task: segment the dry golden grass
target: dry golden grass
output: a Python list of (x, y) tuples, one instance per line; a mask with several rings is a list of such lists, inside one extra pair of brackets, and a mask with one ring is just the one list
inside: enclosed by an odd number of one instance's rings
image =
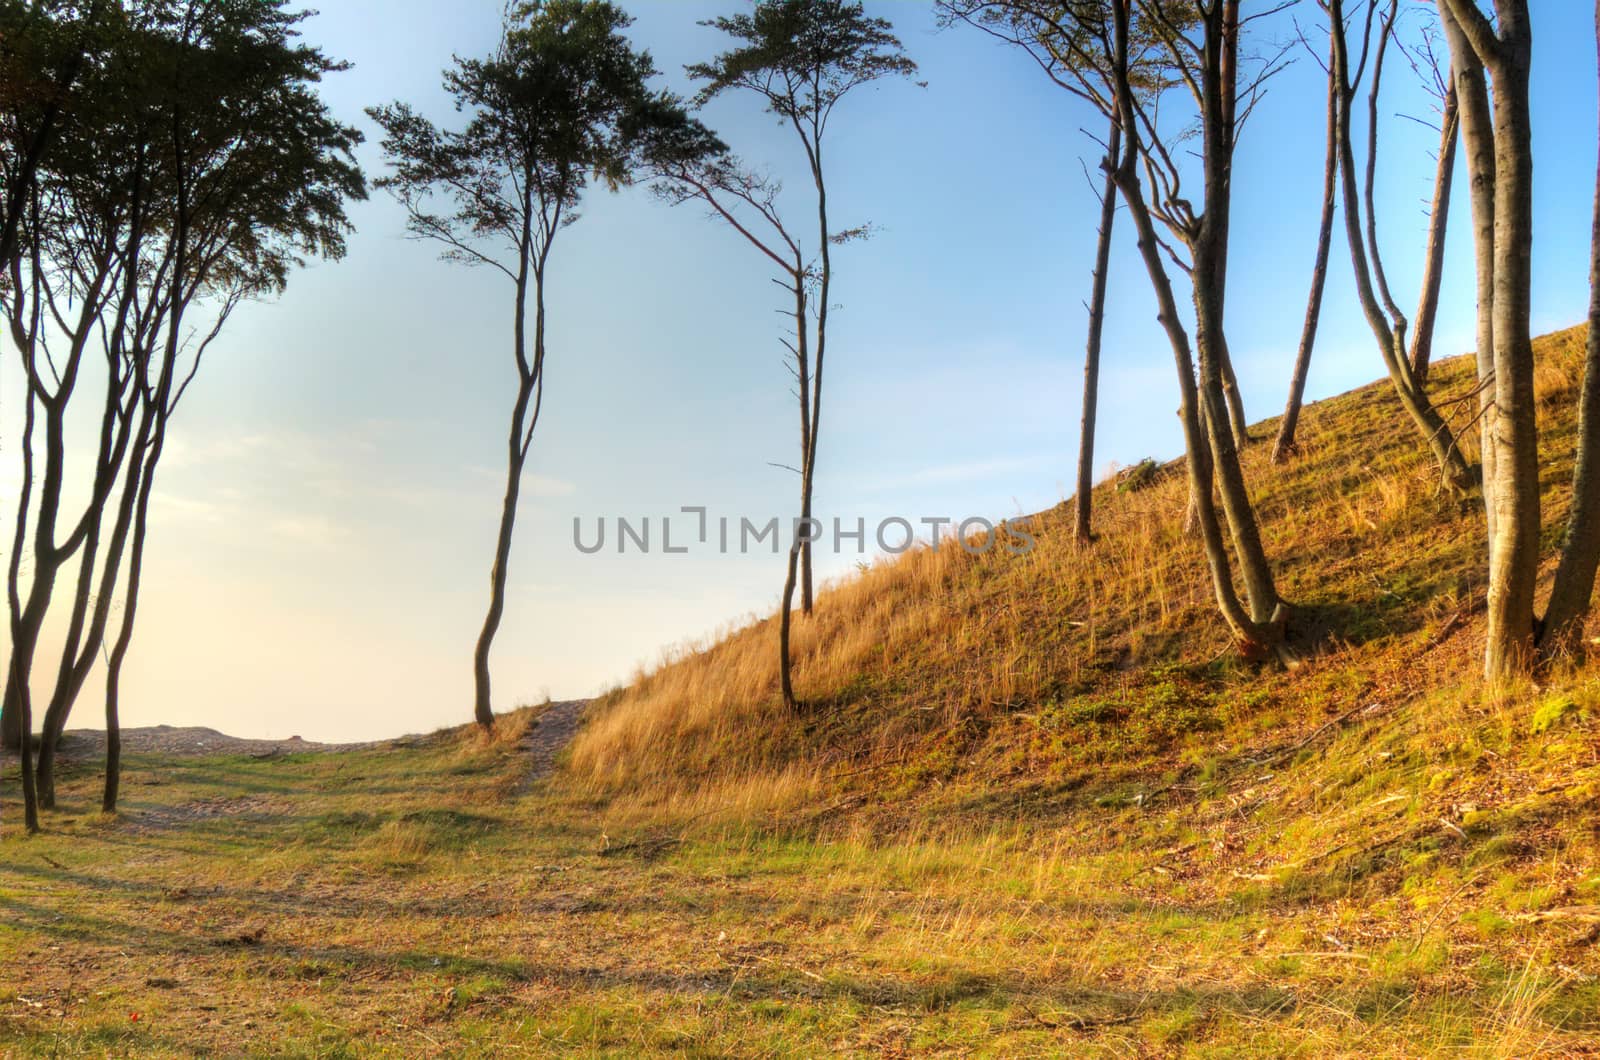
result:
[[(571, 749), (570, 775), (588, 790), (743, 816), (751, 807), (798, 808), (852, 787), (839, 777), (889, 772), (909, 790), (956, 782), (1006, 785), (1058, 776), (1090, 763), (1130, 766), (1180, 762), (1214, 732), (1274, 737), (1321, 724), (1375, 689), (1404, 697), (1447, 686), (1478, 694), (1469, 679), (1483, 589), (1482, 524), (1475, 502), (1449, 498), (1385, 382), (1307, 408), (1300, 457), (1285, 469), (1268, 465), (1265, 443), (1251, 447), (1244, 460), (1282, 592), (1299, 607), (1292, 631), (1311, 664), (1289, 676), (1233, 663), (1198, 547), (1179, 532), (1187, 485), (1179, 463), (1167, 465), (1148, 488), (1121, 492), (1110, 482), (1096, 489), (1098, 541), (1084, 547), (1073, 538), (1065, 506), (1030, 517), (1038, 546), (1023, 556), (998, 548), (974, 557), (950, 540), (885, 561), (822, 591), (813, 615), (795, 622), (795, 686), (809, 708), (802, 718), (787, 716), (778, 697), (774, 622), (762, 621), (686, 650), (608, 697)], [(1547, 471), (1545, 518), (1553, 536), (1564, 518), (1583, 345), (1581, 328), (1540, 339), (1538, 379)], [(1445, 403), (1473, 387), (1468, 357), (1437, 364), (1431, 389)], [(1050, 719), (1093, 720), (1097, 712), (1109, 719), (1065, 740), (1046, 733)], [(1184, 708), (1203, 692), (1224, 717), (1186, 718)], [(1455, 424), (1469, 426), (1476, 399), (1448, 405)], [(1170, 701), (1172, 717), (1148, 716), (1151, 698)], [(1477, 455), (1476, 428), (1459, 439), (1470, 458)]]

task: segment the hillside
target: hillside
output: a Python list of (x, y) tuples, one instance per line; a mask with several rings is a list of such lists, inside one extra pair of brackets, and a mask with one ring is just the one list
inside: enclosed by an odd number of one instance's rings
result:
[[(1021, 558), (997, 549), (976, 557), (950, 543), (883, 563), (822, 593), (813, 618), (797, 618), (797, 692), (810, 708), (794, 720), (780, 709), (771, 621), (744, 628), (719, 643), (697, 646), (605, 698), (573, 749), (571, 773), (595, 792), (621, 792), (669, 807), (678, 800), (781, 806), (869, 790), (875, 802), (938, 802), (949, 812), (977, 793), (1040, 808), (1127, 798), (1278, 754), (1336, 719), (1359, 720), (1369, 734), (1411, 732), (1423, 743), (1488, 711), (1513, 713), (1528, 706), (1529, 688), (1492, 705), (1478, 701), (1484, 581), (1481, 502), (1449, 498), (1385, 381), (1306, 408), (1300, 457), (1284, 468), (1268, 464), (1266, 443), (1248, 449), (1245, 467), (1282, 592), (1295, 608), (1289, 635), (1305, 664), (1289, 672), (1236, 659), (1214, 604), (1199, 545), (1180, 532), (1187, 484), (1179, 461), (1098, 487), (1095, 543), (1077, 544), (1065, 505), (1031, 518), (1039, 546)], [(1545, 538), (1554, 546), (1568, 505), (1583, 332), (1580, 327), (1539, 339)], [(1442, 406), (1473, 388), (1469, 357), (1438, 363), (1431, 388)], [(1458, 428), (1472, 419), (1470, 402), (1447, 408)], [(1275, 421), (1253, 427), (1256, 438), (1271, 438)], [(1476, 431), (1460, 439), (1475, 460)]]
[[(99, 816), (97, 763), (72, 755), (41, 837), (0, 836), (0, 1056), (583, 1056), (1596, 1055), (1600, 1032), (1600, 678), (1581, 670), (1487, 697), (1476, 679), (1482, 619), (1481, 520), (1469, 504), (1445, 499), (1384, 384), (1308, 408), (1300, 460), (1272, 469), (1257, 445), (1248, 464), (1305, 663), (1291, 672), (1238, 662), (1212, 612), (1196, 545), (1179, 534), (1185, 484), (1171, 467), (1102, 491), (1098, 543), (1078, 547), (1063, 511), (1038, 516), (1039, 547), (1025, 557), (924, 550), (832, 586), (800, 629), (803, 719), (779, 710), (767, 624), (692, 651), (598, 702), (552, 772), (578, 705), (543, 705), (502, 718), (492, 738), (467, 728), (370, 747), (266, 755), (151, 746), (129, 752), (122, 814)], [(1549, 532), (1562, 518), (1581, 330), (1541, 339)], [(1465, 393), (1472, 369), (1461, 359), (1437, 367), (1436, 393)], [(15, 773), (0, 775), (0, 804), (17, 805)]]

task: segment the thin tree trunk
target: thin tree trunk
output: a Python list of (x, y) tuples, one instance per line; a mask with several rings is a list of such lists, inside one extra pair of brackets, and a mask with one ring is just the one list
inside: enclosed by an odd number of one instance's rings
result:
[(1412, 374), (1419, 388), (1426, 384), (1431, 364), (1432, 347), (1441, 291), (1453, 178), (1457, 150), (1459, 119), (1456, 89), (1453, 83), (1447, 88), (1441, 120), (1441, 136), (1432, 203), (1424, 275), (1410, 354)]
[[(810, 434), (802, 470), (802, 518), (808, 520), (812, 517), (814, 479), (820, 431), (824, 361), (832, 277), (831, 266), (831, 234), (829, 229), (826, 185), (822, 168), (820, 133), (807, 145), (817, 194), (819, 239), (820, 279), (818, 295), (815, 352), (813, 368)], [(805, 572), (804, 612), (809, 615), (811, 611), (811, 593), (810, 546), (802, 547)]]
[(1196, 254), (1195, 295), (1200, 376), (1200, 398), (1206, 414), (1211, 453), (1212, 475), (1227, 519), (1245, 587), (1252, 621), (1262, 627), (1274, 621), (1281, 605), (1260, 536), (1239, 460), (1233, 433), (1222, 426), (1226, 417), (1223, 375), (1217, 352), (1223, 348), (1214, 293), (1202, 278), (1206, 254)]
[[(1221, 235), (1216, 242), (1216, 267), (1208, 280), (1214, 287), (1216, 354), (1221, 371), (1221, 382), (1235, 449), (1242, 453), (1252, 442), (1236, 374), (1226, 336), (1225, 311), (1231, 204), (1231, 171), (1236, 132), (1236, 123), (1240, 0), (1223, 0), (1218, 28), (1220, 37), (1216, 70), (1215, 124), (1225, 137), (1213, 176), (1219, 180), (1216, 186), (1207, 185), (1207, 223), (1214, 223)], [(1198, 334), (1203, 374), (1207, 343)], [(1222, 209), (1214, 208), (1219, 201)]]
[(120, 781), (120, 675), (131, 644), (142, 579), (143, 555), (147, 531), (147, 517), (155, 470), (164, 446), (165, 422), (155, 428), (149, 453), (143, 456), (143, 474), (140, 482), (133, 523), (133, 534), (130, 546), (128, 583), (119, 631), (108, 659), (105, 692), (105, 713), (107, 744), (102, 812), (116, 813)]
[(1479, 425), (1488, 564), (1492, 566), (1496, 541), (1496, 507), (1492, 500), (1494, 485), (1498, 480), (1496, 434), (1498, 418), (1494, 385), (1494, 306), (1496, 282), (1493, 252), (1496, 223), (1495, 188), (1497, 183), (1492, 118), (1483, 62), (1463, 33), (1446, 0), (1438, 0), (1439, 13), (1452, 58), (1451, 76), (1457, 99), (1461, 144), (1467, 168), (1467, 183), (1475, 250), (1475, 283), (1477, 299), (1475, 317), (1476, 364), (1479, 389), (1477, 416)]
[[(1375, 276), (1381, 281), (1382, 273), (1378, 259), (1368, 257), (1368, 245), (1376, 249), (1375, 226), (1370, 210), (1376, 147), (1376, 130), (1369, 130), (1369, 152), (1366, 173), (1368, 224), (1365, 234), (1361, 225), (1363, 199), (1357, 184), (1351, 132), (1351, 105), (1354, 98), (1341, 0), (1330, 0), (1331, 61), (1340, 90), (1338, 138), (1346, 233), (1360, 302), (1401, 405), (1424, 438), (1450, 487), (1462, 492), (1472, 484), (1472, 474), (1447, 424), (1416, 384), (1404, 340), (1405, 322), (1381, 282), (1375, 286)], [(1382, 45), (1389, 31), (1387, 22), (1380, 30), (1380, 49), (1375, 65), (1374, 82), (1381, 71)], [(1376, 100), (1375, 90), (1368, 99)]]
[[(813, 431), (811, 415), (811, 371), (809, 362), (807, 304), (805, 292), (803, 264), (797, 262), (794, 274), (796, 344), (794, 349), (800, 417), (801, 481), (800, 507), (802, 520), (810, 520), (810, 498), (806, 483), (806, 470), (809, 466)], [(810, 541), (803, 544), (799, 560), (802, 610), (809, 615), (813, 609), (812, 556)]]
[[(1490, 512), (1488, 612), (1484, 666), (1487, 680), (1496, 682), (1526, 673), (1534, 661), (1535, 635), (1534, 608), (1540, 528), (1537, 435), (1530, 319), (1533, 171), (1528, 90), (1531, 38), (1527, 0), (1497, 0), (1494, 23), (1470, 0), (1438, 0), (1457, 75), (1463, 134), (1472, 173), (1479, 287), (1480, 347), (1486, 330), (1492, 327), (1492, 363), (1479, 351), (1481, 382), (1494, 406), (1494, 422), (1485, 432), (1486, 449), (1493, 453), (1485, 491)], [(1484, 70), (1493, 79), (1492, 118), (1485, 104)], [(1479, 199), (1493, 194), (1492, 214)], [(1483, 319), (1486, 301), (1492, 305), (1489, 322)]]
[[(1540, 648), (1546, 654), (1564, 653), (1579, 656), (1583, 655), (1583, 626), (1590, 609), (1597, 568), (1600, 564), (1600, 376), (1600, 164), (1597, 164), (1595, 200), (1591, 237), (1591, 294), (1572, 501), (1561, 557), (1542, 626)], [(1597, 57), (1600, 61), (1600, 0), (1596, 2), (1595, 17)]]
[[(1078, 456), (1075, 530), (1078, 541), (1086, 542), (1093, 540), (1091, 518), (1098, 383), (1110, 253), (1117, 199), (1115, 179), (1108, 165), (1101, 192), (1101, 211), (1089, 308), (1079, 452)], [(1120, 123), (1113, 117), (1107, 139), (1107, 158), (1114, 165), (1120, 154)]]
[[(63, 430), (59, 413), (49, 402), (40, 399), (45, 406), (45, 470), (41, 485), (39, 510), (32, 537), (33, 570), (26, 602), (12, 618), (12, 664), (9, 670), (3, 712), (14, 723), (3, 734), (8, 747), (22, 748), (22, 735), (30, 732), (31, 697), (29, 689), (33, 665), (43, 625), (53, 594), (55, 578), (62, 562), (61, 554), (53, 546), (61, 491), (64, 454)], [(19, 555), (25, 548), (25, 524), (19, 521), (13, 555)]]
[[(8, 614), (13, 646), (11, 665), (8, 669), (8, 691), (4, 713), (15, 725), (20, 735), (17, 741), (24, 806), (25, 829), (30, 833), (38, 831), (37, 797), (31, 752), (31, 721), (26, 672), (18, 653), (20, 620), (22, 612), (19, 589), (21, 549), (13, 550), (7, 573)], [(25, 396), (24, 430), (21, 444), (23, 475), (18, 500), (16, 539), (25, 539), (33, 482), (32, 440), (36, 416), (37, 399), (30, 384)], [(13, 687), (17, 690), (15, 700), (10, 693)]]
[(1241, 451), (1254, 441), (1248, 431), (1248, 423), (1230, 351), (1224, 334), (1217, 352), (1221, 375), (1220, 379), (1226, 407), (1227, 419), (1231, 430), (1234, 449)]
[(490, 579), (490, 604), (474, 650), (475, 720), (484, 729), (492, 729), (494, 722), (491, 695), (489, 659), (491, 647), (503, 615), (515, 521), (520, 493), (520, 483), (532, 426), (528, 421), (531, 408), (534, 422), (538, 419), (533, 396), (540, 383), (543, 346), (543, 282), (542, 265), (534, 279), (536, 309), (534, 362), (530, 367), (526, 354), (526, 300), (528, 284), (527, 239), (525, 229), (524, 250), (517, 283), (514, 325), (514, 350), (519, 372), (519, 383), (508, 439), (507, 476)]
[(523, 420), (530, 403), (531, 387), (525, 383), (519, 387), (510, 435), (512, 452), (508, 459), (506, 483), (496, 538), (494, 558), (490, 578), (490, 604), (474, 650), (475, 700), (474, 715), (476, 722), (485, 729), (492, 729), (494, 722), (491, 695), (489, 657), (493, 641), (503, 616), (516, 511), (519, 498), (523, 461), (518, 452), (523, 431)]
[[(1231, 168), (1236, 135), (1235, 121), (1239, 0), (1226, 0), (1219, 11), (1215, 4), (1206, 18), (1218, 20), (1213, 32), (1220, 34), (1220, 58), (1214, 68), (1208, 59), (1202, 70), (1204, 165), (1204, 212), (1197, 237), (1193, 241), (1193, 288), (1201, 397), (1211, 442), (1212, 469), (1245, 586), (1253, 622), (1263, 629), (1281, 619), (1283, 609), (1265, 553), (1239, 459), (1240, 437), (1244, 438), (1242, 410), (1228, 395), (1232, 367), (1224, 327), (1228, 252), (1231, 224)], [(1225, 416), (1232, 422), (1233, 431), (1223, 429)]]
[(1233, 586), (1230, 563), (1213, 498), (1213, 478), (1208, 433), (1214, 436), (1222, 431), (1207, 432), (1201, 421), (1201, 399), (1194, 380), (1194, 364), (1187, 335), (1183, 330), (1172, 289), (1160, 257), (1159, 244), (1140, 189), (1129, 147), (1125, 147), (1117, 181), (1137, 234), (1137, 242), (1157, 295), (1158, 319), (1166, 331), (1174, 353), (1182, 398), (1180, 413), (1185, 436), (1190, 502), (1204, 547), (1218, 607), (1235, 638), (1247, 655), (1261, 654), (1267, 647), (1262, 632), (1244, 608)]
[(1316, 254), (1305, 318), (1295, 361), (1287, 404), (1271, 455), (1273, 464), (1283, 464), (1298, 451), (1296, 435), (1319, 320), (1326, 280), (1332, 230), (1337, 198), (1335, 187), (1338, 164), (1338, 93), (1334, 73), (1330, 67), (1327, 104), (1327, 123), (1323, 193)]
[(786, 710), (793, 714), (799, 714), (800, 707), (793, 688), (791, 642), (793, 596), (796, 587), (798, 560), (800, 549), (796, 543), (792, 543), (787, 555), (786, 576), (779, 612), (779, 624), (780, 684), (782, 699)]
[[(1209, 432), (1202, 424), (1203, 415), (1227, 416), (1220, 395), (1220, 369), (1213, 361), (1212, 380), (1218, 384), (1213, 400), (1203, 399), (1196, 386), (1194, 361), (1187, 335), (1184, 331), (1149, 209), (1145, 202), (1138, 172), (1137, 121), (1133, 107), (1128, 72), (1129, 0), (1112, 0), (1116, 52), (1114, 70), (1117, 109), (1124, 135), (1123, 154), (1113, 173), (1129, 213), (1158, 304), (1158, 318), (1167, 333), (1173, 351), (1182, 397), (1180, 412), (1184, 428), (1191, 499), (1195, 509), (1219, 609), (1245, 655), (1263, 655), (1278, 637), (1278, 627), (1259, 625), (1243, 607), (1232, 584), (1230, 563), (1213, 497), (1213, 465), (1206, 460), (1208, 449), (1214, 459), (1219, 447), (1213, 443), (1228, 432), (1220, 418)], [(1211, 84), (1211, 101), (1215, 103), (1216, 84)], [(1202, 273), (1198, 254), (1195, 275)]]

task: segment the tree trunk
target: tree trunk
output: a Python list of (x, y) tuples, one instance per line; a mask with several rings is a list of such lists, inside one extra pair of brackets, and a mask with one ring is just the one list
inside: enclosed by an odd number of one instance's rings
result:
[(1488, 560), (1491, 565), (1496, 541), (1496, 507), (1490, 501), (1493, 484), (1498, 480), (1495, 441), (1498, 419), (1493, 386), (1495, 337), (1493, 313), (1496, 282), (1494, 263), (1496, 167), (1492, 121), (1483, 62), (1465, 37), (1446, 0), (1438, 0), (1441, 22), (1452, 57), (1452, 81), (1456, 93), (1461, 144), (1467, 168), (1467, 187), (1472, 220), (1475, 255), (1476, 312), (1475, 317), (1475, 353), (1479, 391), (1477, 416), (1481, 445), (1480, 459), (1484, 486)]
[(526, 354), (526, 300), (529, 286), (528, 245), (525, 225), (524, 249), (516, 285), (516, 301), (514, 317), (514, 352), (519, 374), (519, 383), (508, 438), (507, 475), (490, 578), (490, 603), (474, 649), (475, 720), (484, 730), (492, 729), (495, 720), (492, 707), (489, 659), (491, 647), (503, 615), (515, 521), (520, 493), (520, 483), (532, 427), (536, 420), (535, 393), (540, 384), (543, 355), (544, 289), (542, 266), (534, 278), (536, 309), (533, 365), (529, 365)]
[[(1492, 362), (1479, 350), (1481, 382), (1494, 406), (1494, 423), (1485, 431), (1489, 538), (1488, 630), (1484, 662), (1486, 678), (1494, 682), (1526, 673), (1534, 662), (1534, 606), (1540, 529), (1537, 435), (1530, 318), (1533, 172), (1528, 87), (1532, 40), (1526, 0), (1497, 0), (1495, 22), (1490, 22), (1473, 0), (1438, 0), (1457, 75), (1463, 135), (1472, 172), (1478, 272), (1480, 348), (1489, 329)], [(1492, 113), (1485, 105), (1484, 69), (1493, 80)], [(1481, 200), (1492, 194), (1492, 212)]]
[(1335, 187), (1338, 164), (1338, 94), (1334, 74), (1330, 68), (1327, 104), (1325, 161), (1322, 204), (1312, 282), (1302, 331), (1295, 361), (1287, 404), (1271, 455), (1273, 464), (1283, 464), (1297, 452), (1296, 433), (1318, 326), (1326, 280), (1332, 230), (1337, 197)]
[[(796, 342), (795, 348), (797, 385), (800, 417), (800, 436), (801, 518), (810, 519), (810, 497), (805, 485), (805, 480), (810, 461), (812, 430), (811, 411), (812, 399), (808, 344), (807, 302), (805, 293), (803, 265), (797, 264), (794, 275)], [(806, 542), (799, 557), (802, 610), (807, 614), (811, 613), (813, 605), (812, 558), (810, 543)]]
[[(8, 674), (2, 714), (10, 721), (3, 734), (7, 747), (22, 748), (22, 734), (27, 733), (31, 704), (29, 688), (34, 660), (43, 625), (53, 594), (55, 577), (65, 557), (53, 546), (62, 486), (64, 447), (62, 417), (59, 410), (49, 402), (40, 399), (45, 415), (45, 469), (41, 485), (39, 510), (32, 537), (33, 570), (26, 602), (12, 618), (12, 661)], [(19, 517), (12, 555), (20, 555), (26, 546), (25, 519)], [(26, 473), (31, 475), (31, 460), (25, 460)]]
[(1524, 673), (1532, 663), (1534, 601), (1539, 554), (1540, 505), (1531, 326), (1532, 163), (1528, 84), (1530, 49), (1526, 3), (1505, 2), (1500, 5), (1501, 57), (1492, 68), (1496, 167), (1494, 265), (1495, 398), (1498, 411), (1496, 432), (1495, 543), (1490, 568), (1486, 673), (1492, 680)]
[[(21, 547), (13, 549), (7, 572), (8, 623), (12, 636), (12, 656), (8, 676), (4, 716), (16, 729), (24, 807), (25, 828), (30, 834), (38, 830), (37, 798), (31, 751), (31, 710), (26, 672), (18, 651), (20, 643), (19, 628), (22, 612), (19, 588)], [(31, 385), (25, 396), (24, 430), (21, 443), (23, 475), (18, 500), (16, 539), (20, 541), (26, 538), (26, 527), (33, 482), (32, 442), (36, 417), (37, 400)]]
[[(1158, 317), (1169, 338), (1179, 379), (1191, 498), (1201, 534), (1219, 608), (1245, 655), (1258, 658), (1277, 646), (1282, 636), (1281, 608), (1255, 536), (1253, 518), (1231, 522), (1235, 544), (1248, 554), (1243, 559), (1247, 589), (1252, 595), (1250, 613), (1245, 610), (1232, 584), (1230, 562), (1213, 498), (1213, 482), (1221, 477), (1224, 506), (1235, 505), (1242, 517), (1249, 509), (1228, 424), (1222, 381), (1221, 305), (1225, 262), (1221, 254), (1228, 228), (1227, 176), (1233, 138), (1230, 122), (1231, 95), (1223, 83), (1233, 64), (1220, 58), (1232, 51), (1220, 38), (1237, 30), (1237, 4), (1213, 5), (1207, 15), (1202, 116), (1205, 137), (1206, 207), (1202, 232), (1190, 232), (1201, 337), (1201, 387), (1196, 387), (1194, 358), (1178, 310), (1138, 171), (1138, 127), (1128, 69), (1129, 0), (1112, 0), (1115, 53), (1113, 72), (1117, 110), (1124, 135), (1123, 154), (1113, 173), (1135, 229), (1138, 246), (1157, 299)], [(1268, 623), (1255, 620), (1255, 612), (1265, 606), (1272, 608)]]
[(786, 577), (779, 612), (779, 656), (780, 688), (784, 707), (792, 714), (798, 714), (800, 709), (793, 687), (791, 641), (793, 599), (796, 586), (798, 561), (800, 550), (793, 541), (787, 555)]
[[(1087, 542), (1093, 538), (1091, 521), (1095, 432), (1096, 428), (1098, 382), (1111, 244), (1116, 210), (1116, 184), (1108, 164), (1101, 192), (1101, 209), (1088, 318), (1080, 442), (1077, 466), (1077, 485), (1075, 515), (1075, 531), (1078, 541)], [(1115, 164), (1121, 152), (1119, 123), (1113, 117), (1107, 139), (1107, 159), (1111, 166)]]
[(1240, 464), (1233, 432), (1222, 427), (1226, 416), (1222, 364), (1225, 346), (1218, 323), (1219, 312), (1215, 294), (1206, 280), (1208, 254), (1197, 253), (1195, 263), (1194, 299), (1196, 311), (1201, 403), (1205, 409), (1213, 478), (1227, 519), (1246, 590), (1252, 621), (1262, 627), (1272, 622), (1281, 605), (1262, 543)]
[[(1591, 604), (1596, 573), (1600, 563), (1600, 458), (1600, 164), (1598, 164), (1591, 238), (1591, 294), (1572, 501), (1561, 558), (1541, 629), (1540, 648), (1546, 654), (1583, 655), (1583, 629)], [(1595, 16), (1597, 56), (1600, 60), (1600, 0), (1596, 2)]]
[(1456, 88), (1452, 84), (1447, 88), (1441, 120), (1441, 136), (1431, 210), (1424, 275), (1416, 318), (1410, 357), (1413, 376), (1419, 388), (1425, 385), (1430, 370), (1433, 340), (1441, 291), (1450, 205), (1457, 148), (1459, 119)]
[(1232, 434), (1234, 449), (1241, 451), (1253, 441), (1248, 431), (1248, 424), (1237, 379), (1224, 332), (1217, 352), (1221, 374), (1221, 384), (1226, 405), (1227, 418)]
[[(1369, 154), (1366, 171), (1368, 229), (1364, 235), (1361, 225), (1363, 199), (1357, 183), (1351, 132), (1351, 105), (1354, 98), (1341, 0), (1330, 0), (1331, 63), (1340, 93), (1338, 132), (1339, 165), (1345, 216), (1344, 220), (1359, 300), (1398, 398), (1432, 452), (1449, 487), (1460, 492), (1470, 487), (1474, 478), (1447, 424), (1416, 384), (1404, 342), (1405, 324), (1381, 280), (1382, 274), (1378, 258), (1368, 258), (1368, 245), (1377, 250), (1371, 200), (1376, 144), (1375, 128), (1369, 131)], [(1384, 24), (1374, 76), (1375, 84), (1381, 71), (1382, 45), (1390, 28)]]
[(144, 469), (140, 480), (133, 521), (132, 539), (130, 545), (128, 582), (119, 631), (107, 661), (105, 693), (105, 711), (107, 746), (102, 811), (106, 813), (116, 812), (120, 783), (120, 674), (131, 644), (142, 579), (143, 555), (147, 533), (147, 517), (155, 470), (164, 446), (165, 421), (154, 428), (148, 455), (140, 454)]

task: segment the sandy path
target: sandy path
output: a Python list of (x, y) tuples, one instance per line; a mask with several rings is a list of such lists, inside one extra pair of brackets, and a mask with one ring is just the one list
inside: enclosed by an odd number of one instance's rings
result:
[(529, 783), (545, 778), (554, 770), (557, 757), (575, 735), (580, 724), (584, 709), (588, 704), (589, 700), (573, 700), (553, 703), (536, 721), (522, 743), (531, 757)]

